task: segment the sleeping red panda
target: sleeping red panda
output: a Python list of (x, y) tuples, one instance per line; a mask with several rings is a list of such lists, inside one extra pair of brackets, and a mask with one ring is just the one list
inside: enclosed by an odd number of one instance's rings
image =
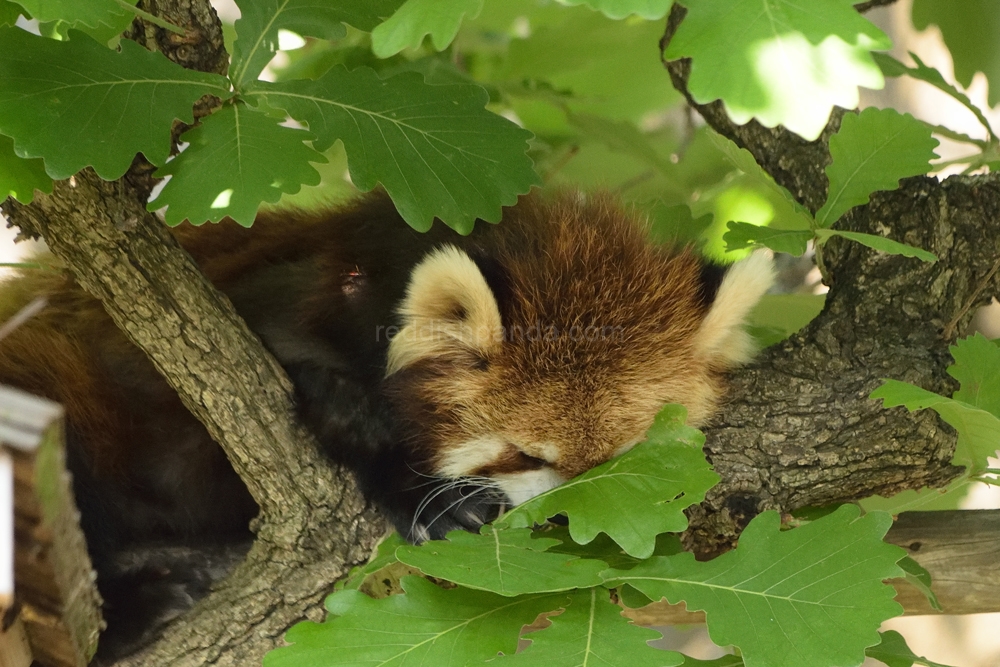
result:
[[(437, 225), (425, 235), (408, 228), (385, 195), (372, 194), (334, 212), (261, 214), (251, 230), (229, 222), (175, 232), (181, 243), (282, 364), (295, 386), (299, 411), (330, 457), (351, 467), (367, 496), (379, 504), (401, 533), (416, 541), (438, 538), (454, 528), (476, 530), (506, 507), (522, 502), (634, 446), (664, 403), (683, 403), (694, 426), (710, 420), (723, 392), (722, 372), (748, 359), (753, 345), (741, 325), (773, 278), (769, 259), (758, 253), (725, 271), (702, 261), (690, 250), (653, 244), (643, 223), (608, 197), (530, 195), (506, 210), (499, 226), (480, 222), (467, 238)], [(224, 455), (145, 358), (112, 324), (98, 303), (60, 274), (34, 272), (4, 286), (1, 317), (38, 292), (47, 293), (50, 306), (0, 343), (0, 381), (52, 398), (66, 406), (69, 464), (111, 631), (101, 653), (121, 654), (147, 637), (154, 620), (178, 611), (207, 589), (213, 565), (161, 546), (244, 545), (256, 507)]]

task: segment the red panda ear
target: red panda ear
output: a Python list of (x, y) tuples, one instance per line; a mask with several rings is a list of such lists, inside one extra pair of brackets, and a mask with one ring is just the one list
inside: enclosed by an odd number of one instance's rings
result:
[(499, 308), (495, 297), (482, 273), (473, 260), (463, 251), (453, 246), (445, 246), (428, 254), (412, 271), (406, 294), (398, 309), (402, 326), (390, 343), (388, 353), (387, 376), (420, 360), (445, 356), (458, 351), (486, 354), (501, 344), (503, 333)]
[(713, 366), (724, 369), (748, 362), (755, 352), (754, 342), (743, 326), (749, 313), (771, 286), (775, 279), (772, 257), (769, 251), (757, 251), (747, 258), (734, 264), (726, 273), (720, 285), (715, 298), (695, 338), (696, 351)]

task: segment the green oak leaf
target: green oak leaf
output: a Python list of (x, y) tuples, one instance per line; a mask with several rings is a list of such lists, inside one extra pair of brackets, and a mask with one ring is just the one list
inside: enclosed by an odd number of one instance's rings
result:
[(480, 535), (457, 530), (449, 533), (446, 540), (426, 542), (418, 546), (404, 546), (397, 549), (396, 556), (401, 562), (419, 569), (425, 574), (450, 581), (472, 589), (484, 590), (508, 596), (540, 592), (553, 592), (598, 585), (603, 582), (600, 573), (608, 567), (603, 561), (545, 552), (546, 548), (559, 544), (558, 540), (546, 538), (533, 538), (530, 529), (498, 530), (491, 526), (484, 526)]
[(0, 0), (0, 26), (14, 26), (19, 16), (27, 13), (17, 4), (8, 0)]
[(695, 218), (687, 204), (680, 204), (669, 206), (658, 200), (649, 210), (650, 226), (650, 236), (654, 242), (667, 245), (680, 246), (697, 243), (713, 221), (713, 216), (710, 212)]
[(347, 577), (336, 582), (334, 590), (338, 591), (342, 589), (357, 590), (369, 576), (398, 561), (395, 554), (397, 548), (409, 544), (398, 533), (393, 532), (383, 538), (367, 563), (352, 568)]
[(1000, 33), (1000, 5), (990, 0), (914, 0), (912, 11), (913, 26), (922, 31), (932, 24), (938, 25), (953, 61), (955, 78), (959, 84), (966, 88), (970, 86), (974, 74), (981, 70), (989, 81), (988, 102), (991, 107), (1000, 103), (1000, 45), (995, 36)]
[(599, 11), (613, 19), (623, 19), (633, 14), (648, 20), (655, 20), (662, 19), (673, 4), (673, 0), (563, 0), (563, 4), (570, 6), (584, 4), (595, 10)]
[(916, 67), (912, 68), (908, 67), (888, 54), (877, 53), (872, 55), (886, 76), (893, 77), (901, 76), (905, 74), (934, 86), (960, 103), (973, 113), (990, 135), (995, 136), (989, 121), (982, 112), (965, 93), (946, 80), (938, 69), (926, 65), (914, 52), (909, 52), (910, 57), (915, 61)]
[(135, 15), (133, 8), (137, 0), (16, 0), (31, 17), (42, 22), (56, 21), (60, 20), (70, 24), (79, 24), (93, 28), (115, 28), (127, 25)]
[(154, 174), (158, 177), (172, 177), (155, 200), (147, 204), (151, 211), (167, 205), (165, 221), (173, 226), (185, 220), (198, 224), (207, 221), (217, 222), (227, 216), (245, 226), (251, 226), (261, 202), (277, 203), (283, 193), (296, 193), (302, 184), (315, 185), (320, 181), (319, 175), (309, 162), (325, 162), (326, 158), (302, 142), (312, 138), (311, 133), (282, 126), (265, 114), (240, 104), (225, 105), (181, 137), (191, 145)]
[(869, 51), (890, 49), (892, 40), (854, 9), (852, 0), (812, 0), (806, 4), (792, 0), (686, 0), (688, 13), (665, 51), (666, 59), (693, 58), (688, 90), (699, 104), (721, 99), (732, 120), (742, 125), (754, 117), (766, 127), (781, 125), (809, 140), (816, 139), (826, 124), (832, 107), (855, 108), (858, 103), (858, 86), (882, 88), (884, 79)]
[(429, 34), (435, 50), (442, 51), (453, 41), (464, 18), (473, 19), (477, 17), (483, 6), (483, 0), (406, 0), (398, 10), (387, 20), (372, 31), (372, 51), (381, 58), (388, 58), (407, 48), (415, 48), (420, 46), (425, 36)]
[(928, 570), (927, 570), (911, 557), (907, 556), (899, 561), (899, 565), (905, 574), (905, 581), (913, 586), (925, 596), (933, 609), (939, 612), (943, 612), (943, 609), (936, 595), (932, 589), (932, 578)]
[(881, 640), (879, 644), (866, 650), (866, 655), (884, 663), (889, 667), (911, 667), (915, 664), (923, 665), (927, 667), (950, 667), (940, 663), (934, 662), (913, 653), (900, 633), (892, 630), (880, 633)]
[(324, 623), (303, 622), (291, 627), (284, 639), (291, 645), (279, 648), (265, 655), (263, 667), (327, 667), (365, 665), (392, 667), (415, 665), (435, 666), (481, 664), (501, 653), (512, 655), (516, 651), (520, 629), (535, 620), (539, 613), (554, 610), (566, 604), (566, 594), (535, 595), (512, 598), (460, 588), (445, 590), (420, 577), (405, 577), (401, 582), (406, 593), (376, 600), (354, 590), (341, 591), (327, 598), (326, 605), (331, 615)]
[[(684, 424), (684, 410), (679, 406), (667, 406), (647, 434), (647, 440), (625, 453), (549, 491), (527, 501), (500, 518), (495, 524), (501, 527), (522, 527), (544, 522), (549, 517), (563, 513), (568, 514), (570, 535), (579, 544), (589, 543), (601, 532), (607, 534), (631, 556), (645, 558), (652, 555), (659, 533), (684, 531), (688, 524), (684, 509), (703, 500), (707, 490), (716, 484), (719, 478), (710, 468), (701, 449), (705, 437), (698, 431)], [(622, 501), (627, 497), (629, 512), (621, 512)]]
[(821, 312), (825, 304), (825, 294), (765, 294), (750, 313), (748, 330), (765, 347), (785, 339), (802, 329)]
[(815, 236), (820, 242), (824, 243), (832, 237), (837, 236), (845, 238), (888, 254), (901, 255), (905, 257), (914, 257), (927, 262), (937, 262), (937, 256), (928, 251), (905, 244), (880, 236), (870, 234), (829, 229), (818, 229)]
[(813, 233), (808, 230), (783, 230), (741, 222), (731, 221), (727, 223), (728, 231), (723, 235), (723, 239), (726, 243), (727, 252), (757, 246), (764, 246), (777, 251), (799, 256), (805, 253), (808, 247), (808, 243), (813, 237)]
[(527, 39), (516, 39), (511, 42), (502, 65), (492, 73), (494, 83), (531, 82), (536, 89), (551, 90), (560, 102), (575, 112), (585, 112), (598, 116), (640, 123), (646, 114), (660, 111), (678, 99), (678, 94), (663, 75), (662, 64), (642, 48), (622, 48), (626, 44), (656, 44), (664, 32), (662, 25), (652, 21), (616, 21), (584, 7), (560, 7), (550, 4), (560, 12), (551, 20), (536, 27), (532, 18), (532, 33)]
[(682, 663), (683, 655), (650, 647), (646, 642), (662, 638), (660, 632), (635, 625), (620, 614), (623, 609), (610, 601), (608, 591), (600, 587), (574, 592), (563, 614), (550, 617), (551, 626), (532, 632), (524, 637), (532, 642), (530, 646), (502, 662), (518, 667), (585, 667), (599, 665), (628, 665), (632, 667), (673, 667)]
[(954, 393), (953, 398), (985, 410), (1000, 418), (1000, 348), (995, 342), (988, 339), (979, 332), (970, 337), (960, 340), (949, 349), (956, 363), (947, 369), (949, 374), (961, 383), (958, 391)]
[(17, 156), (14, 150), (14, 142), (8, 137), (0, 135), (0, 203), (8, 196), (13, 197), (25, 205), (33, 200), (35, 189), (48, 193), (52, 193), (52, 179), (46, 174), (43, 161), (39, 159), (23, 159)]
[(491, 222), (499, 222), (502, 206), (514, 204), (518, 196), (539, 182), (525, 153), (530, 134), (509, 121), (484, 109), (489, 97), (481, 87), (463, 84), (432, 86), (424, 83), (420, 75), (408, 71), (383, 80), (371, 69), (334, 67), (316, 81), (297, 80), (271, 84), (260, 81), (250, 95), (265, 99), (269, 106), (283, 109), (296, 120), (308, 124), (317, 150), (324, 151), (339, 138), (345, 145), (352, 182), (364, 192), (382, 183), (404, 219), (414, 228), (426, 232), (436, 217), (462, 234), (470, 233), (477, 218)]
[(884, 408), (903, 406), (912, 411), (930, 408), (936, 411), (940, 417), (958, 431), (959, 438), (952, 464), (965, 466), (975, 473), (989, 468), (987, 458), (995, 456), (1000, 446), (1000, 418), (986, 410), (962, 401), (948, 398), (904, 382), (893, 380), (885, 380), (882, 385), (870, 394), (870, 398), (883, 400)]
[(241, 88), (256, 78), (278, 50), (278, 31), (284, 29), (301, 35), (331, 40), (346, 36), (344, 22), (363, 30), (370, 30), (394, 12), (404, 0), (384, 0), (359, 2), (355, 0), (332, 2), (328, 0), (238, 0), (241, 16), (235, 24), (237, 38), (234, 44), (230, 75), (236, 86)]
[(851, 208), (868, 202), (871, 193), (880, 190), (894, 190), (902, 178), (928, 173), (931, 168), (930, 161), (938, 156), (933, 152), (938, 143), (928, 127), (908, 114), (901, 114), (894, 110), (870, 107), (858, 114), (845, 114), (840, 129), (829, 141), (832, 160), (826, 171), (830, 183), (827, 201), (815, 216), (819, 227), (829, 227)]
[(193, 122), (192, 105), (205, 93), (229, 98), (229, 83), (221, 76), (187, 70), (129, 40), (123, 40), (120, 53), (109, 49), (81, 33), (72, 31), (69, 42), (46, 39), (16, 28), (0, 28), (0, 133), (13, 137), (18, 156), (44, 158), (47, 173), (54, 179), (64, 179), (91, 165), (102, 179), (113, 180), (124, 174), (139, 151), (153, 164), (163, 165), (170, 153), (172, 121)]
[(752, 520), (741, 536), (737, 549), (708, 562), (699, 562), (689, 553), (653, 558), (627, 571), (607, 571), (608, 582), (630, 584), (652, 599), (666, 598), (671, 603), (685, 602), (688, 610), (705, 610), (710, 637), (717, 645), (737, 645), (748, 667), (828, 667), (832, 665), (861, 665), (867, 648), (879, 642), (878, 628), (882, 622), (903, 612), (893, 598), (896, 591), (882, 580), (903, 575), (897, 562), (906, 552), (881, 541), (893, 521), (888, 513), (878, 512), (859, 517), (859, 508), (847, 504), (830, 515), (792, 530), (780, 531), (780, 514), (768, 510)]

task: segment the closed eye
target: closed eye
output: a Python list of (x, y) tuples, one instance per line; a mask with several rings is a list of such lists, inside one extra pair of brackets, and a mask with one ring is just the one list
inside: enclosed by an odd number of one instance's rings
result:
[(536, 470), (549, 465), (549, 462), (543, 459), (526, 454), (522, 451), (518, 450), (517, 454), (518, 462), (524, 470)]

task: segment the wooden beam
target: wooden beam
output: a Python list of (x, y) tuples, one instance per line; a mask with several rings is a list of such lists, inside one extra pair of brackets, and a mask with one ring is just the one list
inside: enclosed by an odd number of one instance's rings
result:
[(62, 408), (57, 404), (8, 387), (0, 387), (0, 445), (13, 462), (14, 492), (14, 591), (19, 613), (18, 620), (26, 635), (35, 661), (47, 667), (85, 667), (96, 650), (98, 636), (103, 623), (100, 613), (100, 601), (72, 493), (69, 475), (65, 468)]

